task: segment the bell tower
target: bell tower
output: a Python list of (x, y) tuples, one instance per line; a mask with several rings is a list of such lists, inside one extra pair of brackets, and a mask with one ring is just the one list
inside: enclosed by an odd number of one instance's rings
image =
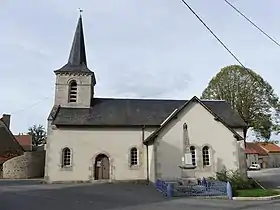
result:
[(63, 67), (54, 71), (56, 76), (55, 93), (55, 105), (59, 105), (63, 107), (89, 108), (94, 94), (94, 88), (96, 81), (94, 73), (87, 67), (87, 63), (84, 37), (83, 26), (82, 15), (80, 15), (77, 25), (72, 44), (68, 61)]

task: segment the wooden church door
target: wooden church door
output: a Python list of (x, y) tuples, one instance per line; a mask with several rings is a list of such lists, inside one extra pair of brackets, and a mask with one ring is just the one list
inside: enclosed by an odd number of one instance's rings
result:
[(109, 168), (110, 162), (109, 164), (109, 159), (106, 155), (102, 154), (101, 154), (97, 156), (95, 162), (95, 180), (109, 179), (109, 175), (110, 171)]

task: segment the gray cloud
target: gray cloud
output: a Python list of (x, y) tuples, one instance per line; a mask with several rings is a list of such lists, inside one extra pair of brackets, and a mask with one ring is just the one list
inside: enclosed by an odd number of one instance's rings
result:
[[(0, 94), (4, 97), (5, 103), (0, 102), (0, 111), (5, 112), (13, 112), (12, 121), (12, 128), (14, 132), (25, 132), (28, 126), (37, 123), (45, 124), (48, 113), (52, 106), (54, 89), (54, 70), (64, 65), (67, 60), (78, 15), (78, 8), (82, 7), (84, 11), (84, 24), (87, 47), (89, 67), (95, 71), (97, 77), (96, 96), (101, 97), (188, 98), (194, 95), (199, 95), (212, 76), (218, 72), (221, 67), (235, 62), (209, 34), (205, 29), (179, 1), (159, 0), (108, 0), (104, 1), (96, 0), (83, 0), (79, 1), (67, 0), (56, 0), (40, 1), (28, 0), (22, 1), (11, 0), (1, 2), (0, 23), (1, 27), (0, 54), (1, 69), (0, 67), (1, 85)], [(272, 83), (272, 85), (279, 88), (277, 77), (278, 57), (275, 46), (271, 44), (261, 36), (243, 20), (229, 9), (226, 5), (219, 2), (193, 1), (192, 5), (213, 29), (248, 66), (256, 70)], [(264, 2), (256, 4), (253, 0), (238, 1), (238, 6), (260, 23), (265, 26), (267, 31), (276, 35), (280, 32), (276, 20), (280, 18), (278, 1), (272, 1), (269, 5)], [(261, 15), (263, 7), (270, 11), (271, 16)], [(38, 101), (37, 106), (30, 106)]]

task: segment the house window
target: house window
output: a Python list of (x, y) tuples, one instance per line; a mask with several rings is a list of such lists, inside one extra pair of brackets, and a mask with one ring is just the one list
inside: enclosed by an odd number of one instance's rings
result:
[(73, 81), (70, 82), (69, 89), (69, 102), (76, 102), (77, 100), (77, 82), (73, 80)]
[(130, 153), (130, 165), (133, 166), (137, 166), (138, 164), (138, 151), (136, 147), (132, 147), (134, 148), (131, 148)]
[(62, 151), (62, 165), (63, 169), (65, 167), (70, 167), (71, 165), (71, 150), (68, 148), (64, 148)]
[(190, 148), (192, 160), (192, 165), (195, 166), (196, 164), (196, 153), (195, 148), (196, 147), (192, 146)]
[(203, 166), (209, 166), (210, 165), (210, 161), (209, 148), (208, 146), (204, 146), (202, 150), (203, 160)]

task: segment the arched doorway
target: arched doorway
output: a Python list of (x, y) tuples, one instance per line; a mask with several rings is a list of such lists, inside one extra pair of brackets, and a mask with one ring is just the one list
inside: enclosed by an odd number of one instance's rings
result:
[(104, 154), (99, 154), (95, 159), (94, 172), (94, 176), (95, 180), (109, 179), (110, 168), (109, 157)]

